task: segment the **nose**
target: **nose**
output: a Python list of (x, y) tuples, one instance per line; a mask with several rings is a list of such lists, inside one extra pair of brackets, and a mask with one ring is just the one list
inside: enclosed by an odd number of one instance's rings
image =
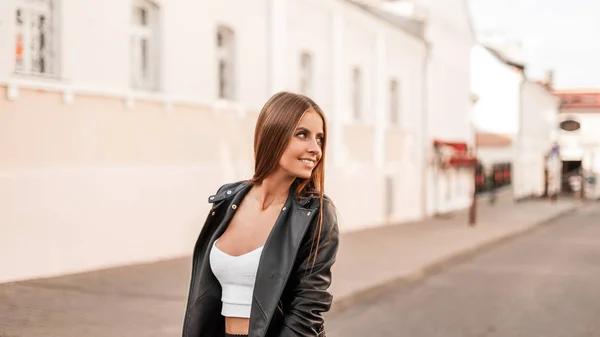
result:
[(309, 143), (308, 148), (308, 152), (309, 152), (313, 154), (320, 154), (321, 150), (321, 148), (319, 144), (317, 139), (312, 139)]

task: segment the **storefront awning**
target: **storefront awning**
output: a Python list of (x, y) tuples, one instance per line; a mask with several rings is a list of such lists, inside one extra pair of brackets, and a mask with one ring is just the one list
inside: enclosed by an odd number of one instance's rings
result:
[(450, 158), (449, 163), (452, 166), (473, 166), (477, 164), (478, 163), (478, 159), (476, 157), (472, 156), (461, 156), (463, 157), (458, 156), (454, 156)]
[(442, 166), (459, 167), (470, 167), (475, 166), (478, 162), (477, 157), (470, 152), (468, 145), (464, 142), (460, 142), (444, 141), (436, 138), (433, 142), (434, 146), (441, 149), (444, 149), (442, 157)]
[(466, 152), (468, 148), (468, 145), (464, 142), (455, 142), (445, 141), (437, 139), (436, 138), (433, 142), (434, 146), (439, 147), (440, 147), (444, 146), (453, 148), (455, 152)]

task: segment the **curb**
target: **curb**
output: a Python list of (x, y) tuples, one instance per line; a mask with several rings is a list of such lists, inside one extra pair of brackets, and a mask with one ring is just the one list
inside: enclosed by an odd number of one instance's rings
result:
[(465, 249), (440, 258), (440, 259), (405, 275), (388, 280), (363, 289), (339, 299), (333, 301), (331, 308), (327, 315), (334, 315), (344, 311), (359, 303), (369, 301), (378, 298), (392, 290), (415, 284), (429, 276), (436, 274), (448, 267), (468, 259), (479, 253), (516, 238), (532, 232), (537, 229), (549, 224), (555, 220), (570, 214), (584, 207), (585, 206), (574, 206), (549, 217), (533, 223), (525, 228), (493, 238)]

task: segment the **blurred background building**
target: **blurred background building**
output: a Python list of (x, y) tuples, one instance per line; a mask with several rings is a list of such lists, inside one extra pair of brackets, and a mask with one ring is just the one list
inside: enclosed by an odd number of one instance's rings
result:
[(600, 199), (600, 190), (597, 182), (600, 177), (600, 90), (560, 90), (555, 93), (561, 98), (563, 103), (560, 111), (559, 122), (558, 144), (560, 148), (560, 156), (562, 163), (562, 184), (564, 190), (570, 190), (568, 178), (576, 174), (583, 178), (583, 188), (584, 196), (589, 199)]
[[(472, 69), (472, 83), (474, 92), (478, 98), (475, 108), (474, 122), (477, 128), (477, 154), (485, 172), (494, 172), (496, 167), (510, 168), (509, 173), (513, 196), (515, 200), (546, 195), (548, 188), (548, 175), (560, 177), (560, 167), (548, 168), (548, 160), (547, 156), (556, 140), (558, 114), (560, 107), (560, 98), (553, 94), (550, 82), (539, 83), (525, 77), (525, 67), (514, 44), (509, 44), (504, 52), (503, 46), (497, 39), (489, 45), (483, 43), (473, 48)], [(505, 170), (493, 175), (501, 175), (500, 180), (505, 180)], [(558, 186), (550, 186), (551, 189)]]

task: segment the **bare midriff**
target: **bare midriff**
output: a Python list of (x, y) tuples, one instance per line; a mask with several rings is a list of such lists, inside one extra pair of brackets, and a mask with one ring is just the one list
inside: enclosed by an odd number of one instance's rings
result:
[(225, 327), (226, 333), (231, 334), (236, 334), (247, 335), (249, 330), (249, 322), (250, 322), (249, 318), (229, 317), (225, 317)]

